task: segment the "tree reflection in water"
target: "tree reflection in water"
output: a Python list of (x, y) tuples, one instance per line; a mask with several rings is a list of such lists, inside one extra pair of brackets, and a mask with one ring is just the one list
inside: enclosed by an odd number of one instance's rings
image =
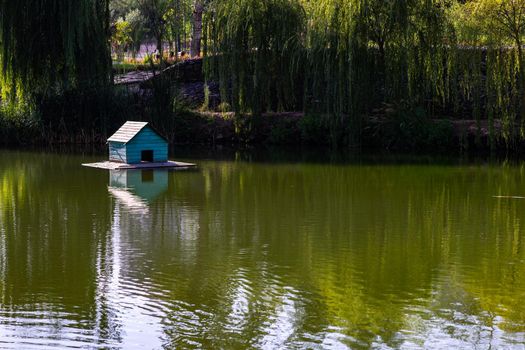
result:
[[(2, 279), (0, 339), (6, 346), (38, 343), (57, 347), (76, 346), (196, 348), (391, 347), (501, 347), (525, 343), (525, 267), (522, 219), (525, 213), (525, 200), (492, 197), (522, 194), (524, 171), (523, 165), (383, 165), (379, 164), (341, 165), (297, 163), (272, 164), (210, 161), (200, 163), (200, 172), (183, 173), (143, 174), (139, 172), (116, 178), (98, 170), (74, 167), (84, 161), (80, 158), (4, 151), (0, 168), (0, 272)], [(139, 198), (148, 211), (138, 213), (133, 205), (110, 190), (115, 188)], [(155, 184), (143, 193), (140, 185)], [(139, 185), (130, 186), (134, 177)]]

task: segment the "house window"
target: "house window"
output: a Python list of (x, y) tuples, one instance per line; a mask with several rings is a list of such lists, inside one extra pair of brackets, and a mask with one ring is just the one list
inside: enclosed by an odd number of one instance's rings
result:
[(154, 158), (154, 155), (153, 150), (145, 150), (141, 151), (141, 161), (146, 162), (153, 162)]

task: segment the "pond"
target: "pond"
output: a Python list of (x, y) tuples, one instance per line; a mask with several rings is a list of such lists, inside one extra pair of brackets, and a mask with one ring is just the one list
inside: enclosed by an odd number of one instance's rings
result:
[(0, 150), (0, 348), (79, 348), (167, 349), (180, 348), (341, 349), (456, 348), (525, 348), (525, 162), (501, 163), (450, 161), (399, 161), (394, 159), (338, 161), (211, 159), (207, 157), (184, 159), (198, 163), (198, 171), (141, 171), (115, 172), (81, 167), (80, 163), (100, 160), (102, 156)]

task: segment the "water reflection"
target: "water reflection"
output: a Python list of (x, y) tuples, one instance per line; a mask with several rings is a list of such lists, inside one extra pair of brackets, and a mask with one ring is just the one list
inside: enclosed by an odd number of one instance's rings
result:
[[(524, 195), (525, 170), (524, 166), (423, 166), (403, 165), (255, 164), (227, 162), (200, 162), (202, 171), (194, 173), (166, 173), (143, 176), (141, 172), (109, 175), (96, 169), (74, 168), (85, 159), (25, 154), (2, 153), (0, 167), (0, 347), (17, 347), (186, 348), (474, 348), (524, 347), (525, 339), (525, 250), (524, 234), (525, 200), (493, 197)], [(123, 191), (137, 199), (131, 203), (112, 193), (108, 196), (107, 188)], [(136, 201), (145, 204), (147, 211), (137, 215)]]
[[(99, 246), (104, 243), (111, 212), (109, 202), (100, 199), (107, 196), (106, 188), (98, 185), (103, 178), (96, 174), (90, 174), (76, 171), (70, 172), (72, 158), (18, 153), (0, 153), (0, 248), (1, 255), (0, 274), (1, 291), (0, 300), (0, 346), (11, 348), (57, 348), (90, 344), (94, 346), (105, 343), (103, 339), (98, 337), (95, 322), (96, 317), (92, 307), (96, 290), (96, 274), (93, 268)], [(98, 186), (90, 186), (94, 182)]]
[(149, 210), (149, 203), (158, 197), (168, 189), (168, 170), (155, 170), (149, 169), (147, 170), (110, 170), (109, 175), (110, 179), (108, 189), (109, 193), (130, 211), (141, 214), (148, 214)]

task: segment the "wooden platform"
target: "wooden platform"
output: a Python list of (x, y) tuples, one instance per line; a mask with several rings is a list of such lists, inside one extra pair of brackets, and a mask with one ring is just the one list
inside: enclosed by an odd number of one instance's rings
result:
[(165, 168), (181, 170), (191, 169), (196, 168), (196, 164), (176, 161), (170, 161), (159, 163), (154, 163), (146, 162), (135, 164), (117, 163), (119, 162), (103, 161), (105, 162), (87, 163), (82, 164), (83, 166), (103, 169), (110, 170), (118, 170), (141, 169), (154, 169)]

